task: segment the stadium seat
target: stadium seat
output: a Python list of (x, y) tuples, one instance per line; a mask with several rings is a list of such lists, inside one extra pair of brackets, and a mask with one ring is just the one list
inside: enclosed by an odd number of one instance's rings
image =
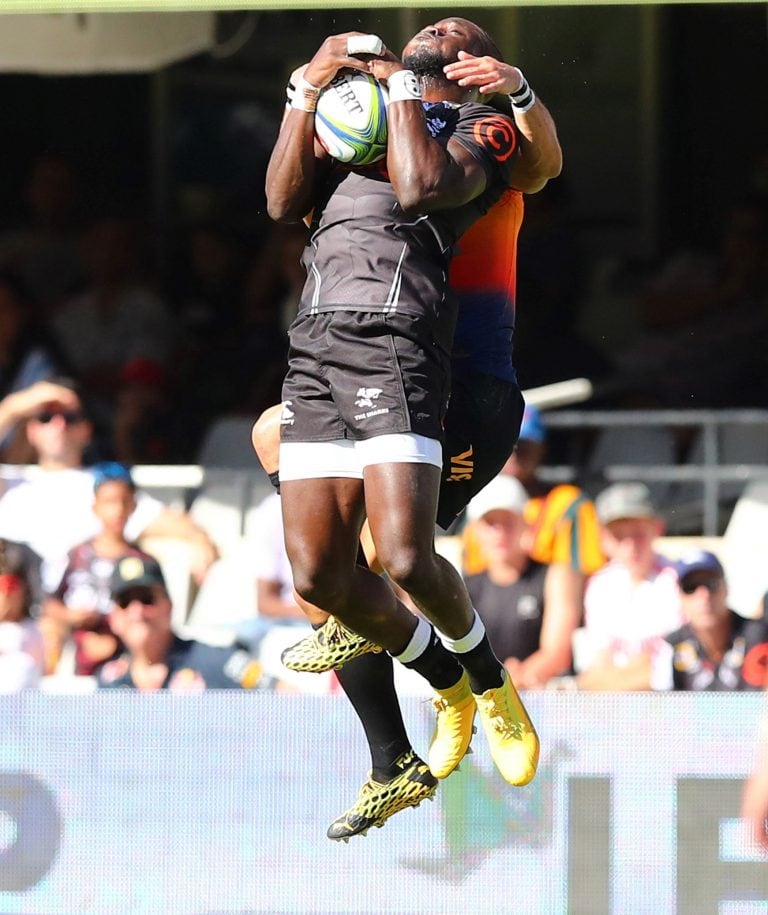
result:
[(227, 415), (215, 420), (206, 431), (197, 454), (197, 463), (206, 468), (217, 467), (239, 468), (260, 472), (261, 468), (251, 443), (251, 429), (256, 417), (237, 415)]
[(216, 467), (205, 469), (203, 484), (190, 506), (189, 515), (206, 531), (216, 544), (221, 554), (225, 554), (239, 543), (243, 532), (244, 517), (250, 501), (254, 475), (247, 471)]
[(253, 568), (252, 545), (240, 539), (231, 549), (211, 566), (191, 606), (184, 628), (185, 635), (201, 639), (214, 644), (230, 644), (241, 627), (257, 617), (257, 604), (256, 583)]

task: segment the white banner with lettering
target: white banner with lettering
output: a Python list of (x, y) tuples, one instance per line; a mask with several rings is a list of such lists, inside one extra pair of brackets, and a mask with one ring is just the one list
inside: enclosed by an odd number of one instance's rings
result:
[[(698, 695), (528, 694), (527, 701), (542, 738), (542, 760), (537, 779), (524, 789), (509, 788), (495, 773), (481, 732), (473, 739), (474, 752), (440, 788), (434, 802), (398, 814), (383, 827), (343, 845), (325, 839), (326, 825), (353, 800), (370, 764), (356, 720), (343, 697), (221, 692), (197, 696), (141, 695), (115, 692), (84, 696), (31, 694), (0, 699), (0, 912), (60, 915), (163, 913), (469, 913), (653, 915), (766, 912), (768, 866), (749, 846), (738, 812), (742, 780), (754, 763), (762, 695)], [(404, 702), (405, 719), (416, 749), (425, 754), (433, 722), (431, 704), (411, 697)]]

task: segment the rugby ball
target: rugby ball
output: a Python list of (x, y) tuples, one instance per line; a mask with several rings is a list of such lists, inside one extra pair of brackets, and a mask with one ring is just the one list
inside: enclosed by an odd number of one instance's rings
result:
[(387, 111), (388, 97), (386, 89), (371, 75), (360, 71), (348, 69), (339, 72), (329, 85), (323, 89), (319, 97), (315, 117), (315, 133), (321, 145), (335, 160), (352, 165), (367, 165), (377, 161), (385, 156), (387, 139)]

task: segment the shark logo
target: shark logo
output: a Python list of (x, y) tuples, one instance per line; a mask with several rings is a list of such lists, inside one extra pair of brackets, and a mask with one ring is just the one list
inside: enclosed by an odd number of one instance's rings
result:
[(281, 425), (293, 425), (295, 414), (290, 408), (292, 405), (292, 401), (287, 401), (283, 403), (280, 421)]
[(362, 408), (367, 407), (372, 408), (374, 405), (374, 401), (377, 400), (383, 389), (362, 387), (358, 389), (356, 396), (355, 405)]

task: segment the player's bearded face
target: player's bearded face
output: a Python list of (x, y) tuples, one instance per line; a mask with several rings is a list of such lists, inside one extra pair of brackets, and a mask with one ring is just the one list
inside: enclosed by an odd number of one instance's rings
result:
[(403, 57), (403, 65), (408, 69), (412, 70), (416, 76), (425, 77), (444, 78), (443, 66), (458, 60), (457, 54), (453, 54), (449, 56), (443, 54), (436, 48), (422, 45), (417, 47), (412, 51)]

